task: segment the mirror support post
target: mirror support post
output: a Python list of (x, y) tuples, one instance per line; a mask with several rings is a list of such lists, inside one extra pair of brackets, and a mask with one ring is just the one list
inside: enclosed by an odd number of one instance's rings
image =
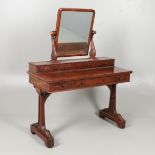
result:
[(94, 34), (96, 34), (96, 31), (93, 30), (91, 33), (90, 47), (89, 55), (91, 59), (95, 59), (96, 55), (96, 51), (93, 39)]
[(53, 31), (49, 34), (51, 34), (52, 46), (52, 50), (51, 59), (53, 60), (57, 60), (57, 56), (55, 43), (56, 33), (56, 31)]

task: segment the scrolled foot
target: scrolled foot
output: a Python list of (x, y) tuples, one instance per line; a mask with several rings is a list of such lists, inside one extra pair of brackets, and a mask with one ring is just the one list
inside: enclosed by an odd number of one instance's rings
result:
[(44, 142), (47, 147), (50, 148), (54, 146), (54, 138), (51, 134), (49, 130), (48, 130), (44, 127), (39, 127), (38, 123), (35, 123), (30, 126), (31, 132), (33, 134), (35, 134), (41, 138)]
[(105, 117), (115, 122), (119, 128), (123, 129), (124, 127), (125, 129), (125, 121), (121, 115), (117, 113), (112, 112), (109, 108), (101, 110), (99, 112), (99, 117), (101, 118), (105, 118)]
[(117, 114), (116, 119), (117, 126), (122, 129), (126, 128), (125, 127), (125, 121), (121, 115), (119, 114)]
[(34, 128), (37, 128), (38, 124), (39, 123), (35, 123), (30, 126), (30, 130), (32, 134), (35, 134)]
[(48, 148), (52, 148), (54, 145), (54, 140), (47, 140), (45, 143), (45, 144)]

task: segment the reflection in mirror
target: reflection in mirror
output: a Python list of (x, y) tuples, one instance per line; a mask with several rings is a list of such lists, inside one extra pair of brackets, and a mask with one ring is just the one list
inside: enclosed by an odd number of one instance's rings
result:
[(61, 17), (59, 33), (58, 43), (71, 43), (76, 42), (87, 43), (88, 41), (90, 30), (90, 29), (92, 18), (93, 13), (91, 12), (83, 12), (67, 11), (63, 11), (61, 15)]

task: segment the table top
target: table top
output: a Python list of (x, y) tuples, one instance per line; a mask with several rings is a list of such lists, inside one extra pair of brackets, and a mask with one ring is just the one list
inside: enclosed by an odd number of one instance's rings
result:
[(34, 77), (35, 77), (41, 80), (49, 83), (51, 82), (64, 81), (77, 80), (81, 79), (80, 80), (88, 78), (102, 77), (106, 76), (117, 75), (124, 74), (128, 74), (132, 73), (132, 71), (123, 69), (122, 68), (114, 67), (101, 67), (97, 68), (78, 70), (67, 71), (53, 72), (55, 73), (51, 72), (41, 74), (36, 74), (29, 72), (28, 73)]

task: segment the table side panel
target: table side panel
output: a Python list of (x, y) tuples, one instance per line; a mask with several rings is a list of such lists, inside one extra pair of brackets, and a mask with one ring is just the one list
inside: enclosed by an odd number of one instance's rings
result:
[(29, 76), (29, 82), (34, 85), (34, 87), (44, 91), (49, 92), (49, 84), (46, 82), (37, 78), (30, 75)]

